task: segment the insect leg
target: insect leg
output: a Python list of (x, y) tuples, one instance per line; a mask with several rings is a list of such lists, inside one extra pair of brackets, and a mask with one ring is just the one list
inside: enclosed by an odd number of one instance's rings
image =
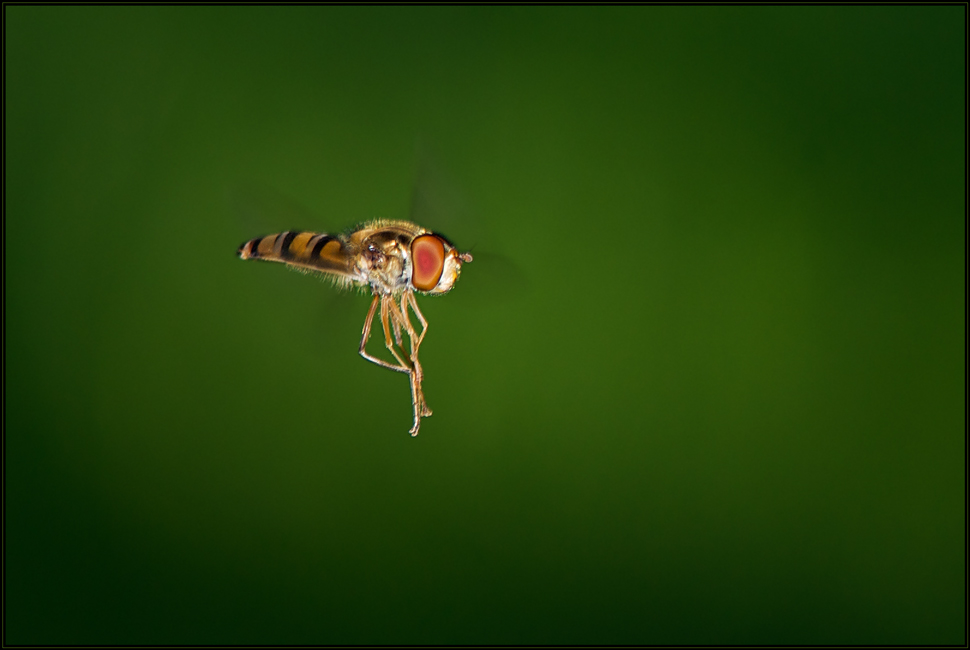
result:
[(398, 347), (403, 351), (403, 346), (400, 323), (397, 319), (391, 318), (391, 322), (393, 327), (394, 339)]
[[(391, 316), (390, 320), (393, 327), (394, 339), (399, 349), (403, 352), (403, 343), (401, 331), (401, 322), (399, 318), (394, 318), (394, 314), (392, 313), (389, 315)], [(396, 304), (392, 298), (388, 298), (387, 301), (389, 305), (389, 309)]]
[[(413, 292), (407, 292), (401, 306), (409, 329), (409, 336), (412, 343), (412, 359), (419, 373), (421, 373), (420, 378), (423, 379), (423, 371), (418, 360), (418, 351), (429, 325), (418, 307)], [(422, 325), (422, 331), (415, 339), (414, 334), (416, 333), (411, 326), (410, 320), (408, 314), (408, 304), (412, 308)], [(432, 412), (425, 402), (424, 407), (425, 415), (430, 416)]]
[(370, 336), (372, 323), (380, 296), (375, 295), (366, 318), (359, 348), (359, 354), (367, 360), (380, 366), (396, 371), (410, 374), (411, 370), (402, 363), (400, 366), (396, 366), (376, 357), (373, 356), (366, 352), (365, 347)]
[(390, 300), (390, 306), (396, 318), (400, 319), (403, 326), (408, 334), (411, 350), (410, 359), (415, 372), (414, 381), (422, 415), (426, 417), (431, 416), (432, 412), (425, 400), (422, 387), (423, 377), (423, 370), (420, 364), (418, 356), (418, 347), (421, 341), (417, 336), (411, 323), (407, 311), (409, 291), (401, 297), (401, 306), (399, 309), (396, 303)]
[[(409, 364), (402, 359), (394, 345), (391, 334), (392, 330), (389, 326), (388, 318), (390, 309), (389, 305), (393, 306), (396, 310), (396, 305), (390, 296), (381, 295), (381, 318), (385, 336), (386, 347), (392, 354), (402, 367), (406, 368), (405, 372), (412, 373), (413, 369)], [(393, 324), (393, 328), (399, 331), (400, 325), (400, 318), (398, 314), (391, 312)]]
[(425, 403), (421, 386), (422, 376), (421, 369), (413, 352), (413, 330), (404, 319), (397, 305), (391, 297), (384, 297), (387, 299), (382, 301), (382, 317), (387, 345), (398, 360), (404, 365), (393, 346), (387, 323), (388, 314), (395, 328), (405, 327), (411, 341), (412, 351), (412, 368), (409, 374), (412, 396), (412, 403), (414, 418), (414, 424), (409, 432), (412, 437), (418, 435), (421, 417), (431, 415), (430, 411)]
[[(419, 308), (413, 293), (411, 292), (407, 292), (408, 301), (417, 317), (421, 323), (422, 327), (422, 331), (418, 338), (416, 346), (420, 346), (421, 342), (422, 342), (428, 328), (428, 324)], [(406, 313), (406, 307), (402, 304)]]
[[(409, 432), (412, 437), (417, 435), (420, 427), (420, 418), (426, 409), (420, 387), (420, 381), (414, 369), (408, 366), (399, 355), (394, 346), (388, 321), (388, 304), (394, 304), (393, 300), (386, 296), (379, 296), (375, 295), (365, 321), (359, 352), (365, 359), (383, 367), (408, 374), (412, 391), (412, 404), (414, 415), (414, 424)], [(401, 365), (397, 366), (373, 356), (366, 352), (365, 347), (370, 336), (372, 324), (379, 298), (381, 303), (381, 321), (384, 332), (386, 345)], [(391, 312), (393, 326), (399, 333), (401, 324), (399, 314), (396, 310)]]

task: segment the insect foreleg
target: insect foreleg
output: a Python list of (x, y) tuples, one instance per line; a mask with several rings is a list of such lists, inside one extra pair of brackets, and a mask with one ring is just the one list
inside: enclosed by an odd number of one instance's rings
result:
[(396, 366), (376, 357), (373, 356), (366, 352), (365, 348), (370, 336), (372, 324), (380, 296), (375, 296), (368, 312), (365, 322), (359, 349), (359, 354), (367, 360), (378, 365), (392, 370), (409, 374), (411, 373), (411, 369), (407, 367), (402, 363), (400, 366)]
[[(428, 328), (428, 324), (419, 308), (413, 293), (408, 291), (405, 295), (406, 295), (407, 300), (422, 326), (422, 330), (416, 343), (416, 348), (420, 345), (424, 338)], [(402, 308), (406, 315), (407, 309), (406, 304), (402, 300)]]
[(409, 431), (412, 437), (418, 435), (421, 417), (430, 416), (431, 412), (425, 402), (421, 385), (422, 379), (422, 373), (421, 368), (414, 353), (414, 336), (413, 329), (402, 314), (393, 297), (382, 296), (382, 318), (387, 346), (402, 365), (406, 365), (397, 352), (393, 345), (387, 321), (389, 316), (395, 327), (403, 327), (408, 334), (412, 349), (411, 360), (412, 364), (409, 373), (412, 396), (412, 403), (414, 418), (414, 425)]
[[(390, 313), (394, 329), (399, 330), (401, 324), (400, 317), (396, 310), (396, 306), (392, 297), (385, 295), (381, 295), (381, 318), (385, 336), (386, 347), (392, 354), (402, 367), (406, 368), (405, 372), (412, 373), (414, 369), (400, 356), (392, 338), (392, 330), (389, 326), (388, 318)], [(391, 311), (389, 306), (393, 307), (395, 311)]]
[(423, 371), (418, 358), (418, 347), (420, 341), (411, 323), (407, 312), (408, 298), (411, 294), (407, 292), (401, 297), (401, 308), (390, 299), (389, 307), (394, 318), (399, 319), (408, 334), (411, 350), (410, 358), (414, 371), (412, 378), (412, 390), (417, 399), (416, 409), (420, 410), (421, 415), (426, 417), (433, 414), (425, 400), (422, 387), (423, 377)]
[(403, 345), (401, 331), (401, 327), (399, 322), (396, 318), (391, 318), (391, 323), (393, 327), (394, 340), (399, 348), (403, 349)]

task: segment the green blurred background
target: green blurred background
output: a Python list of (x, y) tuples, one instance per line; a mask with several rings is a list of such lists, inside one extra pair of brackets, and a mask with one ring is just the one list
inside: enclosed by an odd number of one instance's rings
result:
[[(6, 643), (432, 643), (965, 643), (965, 7), (626, 8), (6, 7), (5, 425)], [(421, 352), (432, 416), (413, 440), (407, 380), (363, 361), (356, 350), (368, 300), (276, 266), (237, 260), (241, 241), (281, 229), (340, 230), (367, 218), (408, 218), (416, 181), (451, 239), (481, 255), (447, 297), (419, 299), (431, 326)], [(315, 214), (296, 224), (273, 201)]]

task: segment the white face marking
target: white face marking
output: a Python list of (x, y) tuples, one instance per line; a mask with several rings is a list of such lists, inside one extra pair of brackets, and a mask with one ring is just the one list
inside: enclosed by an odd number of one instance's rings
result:
[(452, 289), (460, 274), (461, 262), (455, 250), (451, 249), (446, 254), (443, 271), (438, 283), (434, 289), (434, 293), (442, 294), (446, 293)]

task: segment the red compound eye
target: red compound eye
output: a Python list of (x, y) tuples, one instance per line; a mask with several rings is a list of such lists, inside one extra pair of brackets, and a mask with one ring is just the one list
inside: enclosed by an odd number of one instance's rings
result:
[(431, 291), (438, 283), (443, 271), (445, 256), (444, 244), (440, 238), (434, 235), (427, 234), (417, 237), (412, 243), (411, 248), (413, 264), (412, 283), (416, 289), (423, 291)]

